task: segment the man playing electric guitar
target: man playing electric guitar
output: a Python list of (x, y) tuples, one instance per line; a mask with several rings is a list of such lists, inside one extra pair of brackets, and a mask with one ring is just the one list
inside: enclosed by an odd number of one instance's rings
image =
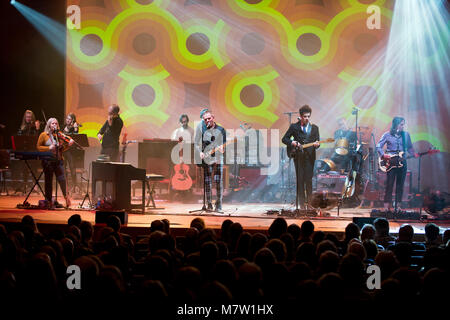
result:
[[(407, 161), (398, 155), (402, 152), (407, 152), (415, 157), (419, 156), (414, 150), (409, 133), (404, 131), (405, 119), (401, 117), (394, 117), (392, 123), (390, 131), (384, 133), (376, 146), (378, 154), (384, 161), (388, 162), (392, 161), (390, 170), (386, 170), (387, 174), (386, 187), (384, 199), (384, 207), (387, 211), (391, 209), (394, 180), (396, 183), (395, 209), (399, 211), (403, 193), (403, 188), (407, 171)], [(386, 151), (382, 151), (385, 144), (386, 146)], [(397, 163), (397, 161), (401, 161), (401, 163)]]
[[(300, 205), (300, 208), (304, 208), (306, 203), (310, 203), (312, 192), (312, 183), (314, 164), (316, 157), (316, 149), (319, 148), (320, 144), (319, 128), (315, 125), (310, 123), (310, 118), (312, 110), (308, 105), (304, 105), (299, 110), (300, 117), (298, 123), (291, 124), (281, 141), (288, 146), (288, 155), (291, 156), (291, 149), (294, 149), (294, 161), (297, 180), (297, 199)], [(303, 148), (302, 145), (307, 143), (313, 143), (313, 147), (309, 148)]]
[(217, 198), (215, 204), (215, 211), (221, 212), (222, 208), (223, 190), (223, 183), (222, 178), (223, 174), (224, 150), (224, 145), (226, 142), (226, 133), (224, 128), (216, 124), (214, 116), (208, 109), (203, 109), (200, 115), (202, 122), (197, 126), (195, 136), (195, 149), (200, 158), (199, 160), (196, 155), (195, 163), (202, 162), (204, 171), (204, 185), (208, 210), (212, 210), (212, 179), (213, 177), (216, 184), (216, 192)]

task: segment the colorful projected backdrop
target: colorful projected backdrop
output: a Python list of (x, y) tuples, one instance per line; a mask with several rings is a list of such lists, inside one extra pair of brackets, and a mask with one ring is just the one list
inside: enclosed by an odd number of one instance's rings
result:
[[(108, 104), (115, 103), (120, 105), (128, 136), (137, 139), (157, 137), (166, 139), (178, 125), (179, 114), (186, 113), (194, 120), (198, 120), (200, 110), (206, 105), (212, 109), (219, 123), (228, 128), (238, 128), (240, 123), (247, 122), (255, 128), (277, 128), (284, 132), (288, 125), (288, 117), (283, 113), (298, 110), (299, 106), (308, 103), (313, 109), (312, 121), (320, 125), (322, 137), (331, 136), (336, 128), (336, 119), (344, 116), (353, 127), (355, 119), (351, 112), (354, 107), (359, 107), (359, 122), (363, 129), (374, 132), (377, 139), (389, 127), (392, 116), (399, 115), (406, 117), (413, 140), (425, 140), (444, 151), (449, 150), (449, 128), (443, 119), (431, 125), (425, 121), (428, 113), (448, 115), (447, 106), (443, 103), (432, 108), (414, 105), (407, 101), (396, 86), (395, 70), (390, 70), (383, 61), (386, 54), (395, 3), (391, 1), (349, 0), (332, 1), (292, 0), (128, 0), (81, 1), (68, 0), (68, 5), (76, 4), (81, 7), (81, 30), (67, 30), (66, 112), (75, 112), (84, 132), (93, 138), (105, 120)], [(381, 8), (381, 29), (369, 30), (366, 23), (368, 4), (375, 4)], [(412, 86), (423, 86), (418, 78)]]

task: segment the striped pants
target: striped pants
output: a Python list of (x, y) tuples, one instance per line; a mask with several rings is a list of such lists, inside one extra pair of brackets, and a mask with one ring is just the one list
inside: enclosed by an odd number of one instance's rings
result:
[(212, 180), (213, 178), (216, 185), (216, 192), (217, 198), (216, 203), (222, 203), (223, 193), (223, 181), (222, 183), (223, 165), (221, 164), (213, 164), (211, 165), (206, 165), (202, 168), (204, 168), (204, 185), (207, 203), (208, 204), (212, 204)]

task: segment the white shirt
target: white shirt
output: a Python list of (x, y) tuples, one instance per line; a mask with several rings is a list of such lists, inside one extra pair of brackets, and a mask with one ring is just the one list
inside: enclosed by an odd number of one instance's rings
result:
[(183, 142), (187, 143), (191, 143), (194, 135), (194, 130), (190, 127), (189, 126), (185, 129), (182, 127), (180, 127), (173, 131), (171, 138), (173, 140), (177, 140), (181, 137), (183, 138)]

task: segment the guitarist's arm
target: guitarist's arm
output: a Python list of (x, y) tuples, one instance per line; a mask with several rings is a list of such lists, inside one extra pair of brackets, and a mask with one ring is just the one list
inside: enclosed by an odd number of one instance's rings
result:
[(314, 142), (314, 146), (316, 149), (320, 147), (320, 143), (317, 141), (321, 141), (320, 140), (319, 128), (315, 125), (313, 125), (313, 128), (315, 128), (313, 137), (312, 137)]
[(387, 132), (383, 134), (378, 143), (376, 146), (376, 149), (380, 157), (380, 158), (384, 158), (384, 152), (383, 148), (386, 143), (387, 139), (387, 134), (388, 136), (389, 132)]
[(202, 149), (203, 133), (202, 131), (203, 121), (202, 121), (197, 125), (194, 138), (194, 146), (196, 155), (200, 155), (200, 159), (202, 157), (201, 155), (203, 154)]
[(295, 146), (300, 143), (296, 142), (298, 141), (292, 140), (291, 141), (291, 137), (294, 137), (295, 139), (294, 130), (294, 124), (291, 124), (289, 128), (282, 138), (282, 142), (286, 145), (293, 145)]
[(406, 148), (405, 148), (411, 156), (415, 156), (413, 157), (418, 158), (419, 156), (419, 154), (415, 152), (414, 148), (413, 147), (410, 135), (408, 132), (405, 132), (405, 138)]
[(222, 143), (219, 148), (219, 152), (224, 153), (225, 151), (225, 146), (224, 148), (226, 141), (226, 130), (222, 127), (220, 127), (220, 131), (222, 136)]

